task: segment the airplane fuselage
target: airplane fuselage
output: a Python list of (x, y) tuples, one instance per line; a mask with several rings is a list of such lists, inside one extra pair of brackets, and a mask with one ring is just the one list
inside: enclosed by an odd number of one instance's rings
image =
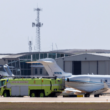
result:
[(104, 87), (104, 81), (108, 86), (110, 89), (110, 75), (75, 75), (77, 76), (72, 76), (68, 78), (67, 77), (66, 85), (68, 85), (70, 87), (76, 88), (76, 89), (88, 92), (92, 92), (100, 89)]

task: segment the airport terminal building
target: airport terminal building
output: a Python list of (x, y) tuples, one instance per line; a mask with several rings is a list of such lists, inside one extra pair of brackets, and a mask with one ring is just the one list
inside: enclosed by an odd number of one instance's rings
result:
[(74, 75), (89, 74), (106, 75), (110, 75), (110, 50), (84, 50), (82, 49), (78, 50), (74, 49), (70, 49), (68, 50), (61, 50), (45, 52), (27, 52), (15, 54), (0, 54), (0, 65), (8, 64), (9, 65), (12, 72), (16, 75), (42, 75), (47, 76), (48, 74), (43, 65), (37, 63), (35, 64), (28, 64), (25, 62), (34, 61), (35, 61), (39, 59), (46, 58), (51, 58), (55, 59), (58, 65), (66, 72), (72, 73)]
[(47, 58), (51, 58), (56, 59), (56, 58), (65, 57), (70, 55), (72, 54), (67, 53), (67, 54), (63, 52), (24, 52), (26, 53), (11, 54), (0, 54), (0, 65), (8, 64), (13, 74), (18, 75), (48, 75), (48, 74), (44, 68), (43, 65), (39, 64), (35, 63), (37, 64), (28, 64), (25, 62), (35, 61), (39, 59)]

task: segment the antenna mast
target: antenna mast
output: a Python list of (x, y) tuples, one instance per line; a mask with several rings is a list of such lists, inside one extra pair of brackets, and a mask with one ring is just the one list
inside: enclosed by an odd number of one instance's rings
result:
[(32, 52), (32, 41), (30, 41), (28, 42), (29, 48), (29, 52)]
[(35, 46), (35, 51), (36, 49), (39, 53), (41, 51), (41, 47), (40, 38), (40, 27), (44, 24), (38, 21), (40, 21), (39, 18), (40, 11), (42, 11), (42, 9), (38, 8), (36, 9), (33, 10), (36, 11), (37, 11), (37, 16), (36, 23), (32, 23), (32, 27), (36, 26), (36, 33)]

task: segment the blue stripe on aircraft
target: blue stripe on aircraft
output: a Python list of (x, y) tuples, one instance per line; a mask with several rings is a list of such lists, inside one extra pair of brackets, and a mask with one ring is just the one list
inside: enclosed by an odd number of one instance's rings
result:
[(80, 82), (91, 83), (102, 83), (104, 82), (99, 82), (87, 81), (75, 80), (71, 80), (68, 82), (72, 82), (72, 81), (76, 82)]
[(62, 74), (62, 72), (54, 72), (54, 74)]

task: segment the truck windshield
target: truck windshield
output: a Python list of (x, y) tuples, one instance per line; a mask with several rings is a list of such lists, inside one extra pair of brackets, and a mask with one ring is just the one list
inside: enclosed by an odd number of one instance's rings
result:
[(0, 81), (0, 87), (4, 85), (5, 81)]

